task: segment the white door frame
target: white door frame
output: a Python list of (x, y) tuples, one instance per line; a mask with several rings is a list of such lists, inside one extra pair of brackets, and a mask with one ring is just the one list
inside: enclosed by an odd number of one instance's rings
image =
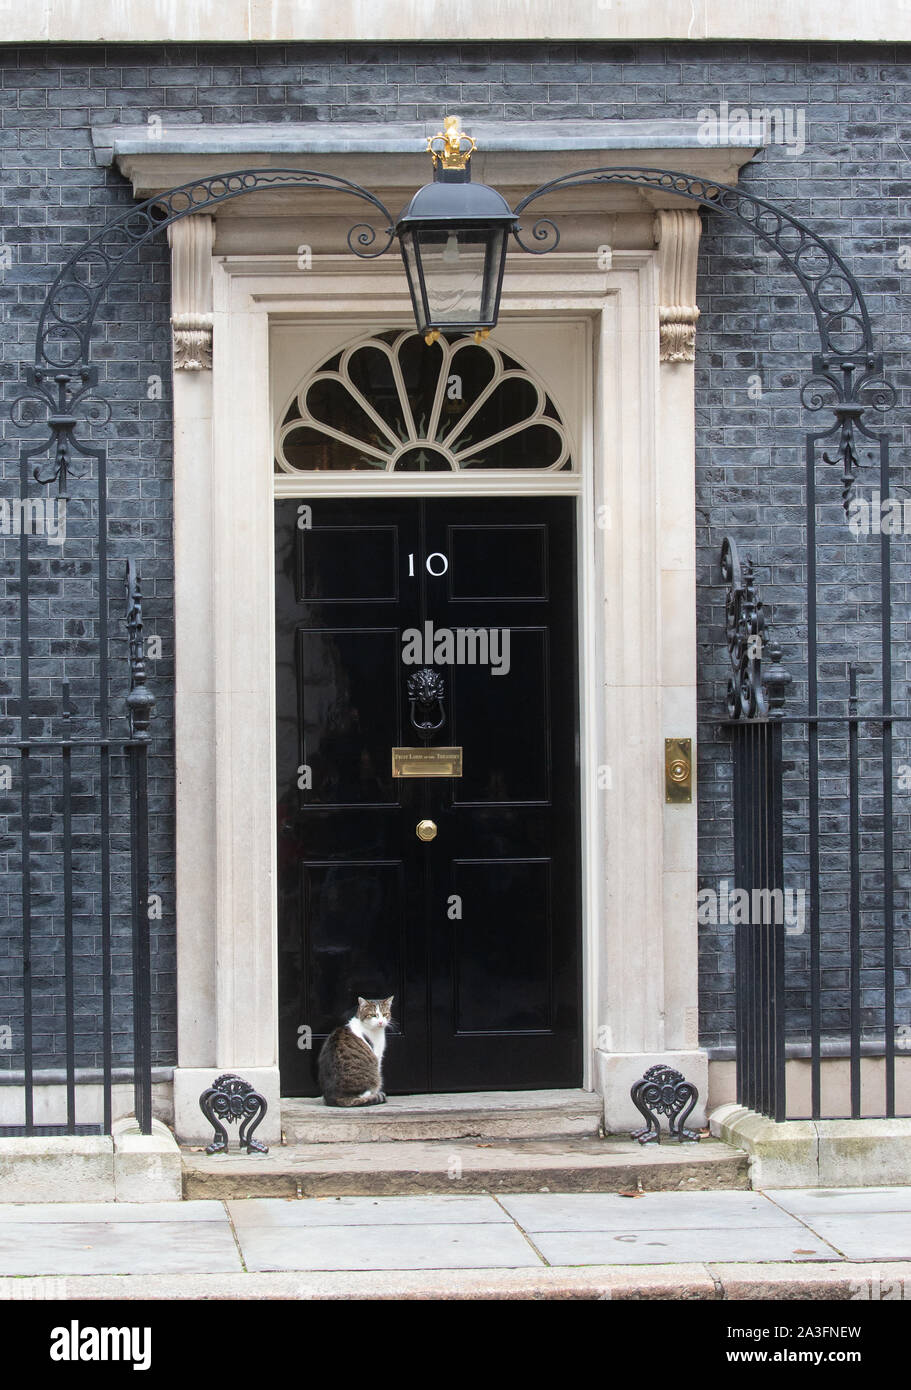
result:
[[(635, 1123), (628, 1086), (656, 1060), (680, 1065), (705, 1095), (707, 1064), (697, 1042), (695, 806), (664, 806), (663, 737), (695, 737), (695, 541), (692, 365), (659, 362), (659, 279), (655, 251), (615, 252), (611, 270), (599, 270), (590, 255), (555, 252), (543, 260), (509, 257), (501, 315), (504, 322), (579, 319), (590, 325), (592, 382), (588, 417), (572, 423), (582, 468), (581, 481), (562, 475), (524, 477), (439, 475), (432, 492), (579, 491), (584, 949), (584, 1083), (603, 1092), (609, 1129)], [(219, 1071), (239, 1071), (270, 1103), (264, 1138), (278, 1138), (273, 518), (275, 495), (429, 495), (426, 475), (323, 474), (306, 481), (272, 475), (271, 324), (291, 320), (336, 321), (340, 340), (368, 322), (380, 327), (409, 322), (410, 306), (400, 266), (392, 261), (353, 267), (349, 256), (317, 256), (305, 275), (288, 255), (213, 257), (213, 371), (174, 374), (178, 989), (178, 1059), (174, 1087), (176, 1125), (182, 1140), (205, 1133), (197, 1097)]]

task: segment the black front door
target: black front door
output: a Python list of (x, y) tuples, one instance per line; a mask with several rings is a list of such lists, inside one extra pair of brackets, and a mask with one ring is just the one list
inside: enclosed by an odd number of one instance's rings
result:
[[(578, 745), (574, 501), (568, 498), (435, 500), (283, 501), (276, 503), (280, 1060), (283, 1095), (316, 1094), (315, 1061), (324, 1036), (351, 1012), (357, 998), (394, 996), (397, 1031), (389, 1040), (385, 1072), (390, 1093), (560, 1087), (581, 1083)], [(392, 748), (461, 747), (461, 777), (393, 776)], [(441, 698), (409, 699), (409, 679), (424, 669)]]

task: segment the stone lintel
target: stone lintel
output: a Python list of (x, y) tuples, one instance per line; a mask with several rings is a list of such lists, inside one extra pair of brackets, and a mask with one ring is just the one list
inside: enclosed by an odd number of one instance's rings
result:
[[(145, 198), (196, 179), (251, 169), (309, 169), (357, 181), (381, 198), (389, 198), (393, 216), (411, 191), (431, 179), (431, 165), (425, 150), (426, 138), (441, 125), (440, 121), (377, 124), (261, 123), (186, 126), (162, 116), (144, 125), (92, 126), (92, 139), (98, 164), (117, 167), (132, 184), (135, 197)], [(760, 148), (754, 140), (746, 144), (733, 124), (723, 140), (707, 143), (697, 120), (676, 118), (622, 121), (562, 121), (526, 123), (493, 123), (466, 118), (464, 124), (479, 145), (471, 164), (473, 179), (495, 185), (511, 202), (545, 182), (576, 172), (604, 167), (642, 167), (688, 173), (712, 182), (737, 183), (740, 170)], [(643, 189), (640, 196), (649, 207), (688, 205), (669, 190)], [(594, 192), (568, 189), (547, 202), (548, 211), (573, 208)], [(608, 207), (615, 194), (609, 186), (594, 190), (595, 205)], [(331, 196), (322, 190), (315, 216)], [(300, 201), (300, 191), (284, 195)]]

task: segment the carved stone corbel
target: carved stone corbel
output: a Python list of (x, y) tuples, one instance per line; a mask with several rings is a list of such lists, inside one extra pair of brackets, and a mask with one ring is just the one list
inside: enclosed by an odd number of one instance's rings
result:
[(168, 228), (168, 238), (171, 248), (173, 349), (175, 370), (195, 371), (212, 369), (212, 311), (211, 256), (215, 232), (214, 217), (196, 214), (176, 221)]
[(660, 209), (655, 213), (654, 238), (658, 247), (660, 362), (694, 362), (695, 326), (700, 313), (696, 303), (697, 257), (702, 224), (698, 210)]

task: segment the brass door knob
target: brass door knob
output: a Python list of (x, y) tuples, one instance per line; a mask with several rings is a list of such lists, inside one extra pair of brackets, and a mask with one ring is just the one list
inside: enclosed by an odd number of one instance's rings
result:
[(430, 842), (436, 838), (438, 831), (437, 827), (434, 821), (427, 819), (420, 821), (416, 827), (416, 832), (417, 838), (423, 842)]

